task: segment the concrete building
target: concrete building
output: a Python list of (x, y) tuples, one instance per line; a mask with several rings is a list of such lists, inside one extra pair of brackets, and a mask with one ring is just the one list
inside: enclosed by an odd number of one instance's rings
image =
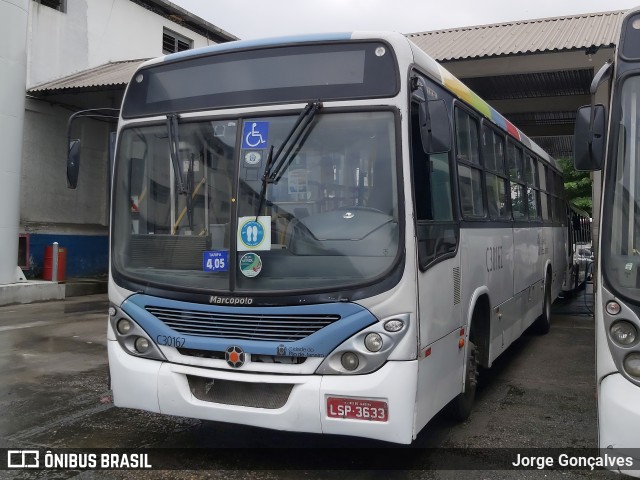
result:
[(45, 246), (57, 241), (66, 252), (66, 277), (78, 277), (105, 274), (108, 270), (108, 201), (109, 168), (108, 153), (109, 133), (115, 130), (113, 119), (84, 119), (77, 121), (72, 136), (82, 138), (82, 162), (77, 190), (66, 189), (67, 120), (73, 112), (83, 109), (108, 107), (119, 108), (126, 84), (137, 66), (144, 60), (165, 54), (232, 40), (237, 38), (166, 0), (114, 0), (109, 2), (90, 0), (29, 0), (29, 13), (27, 51), (27, 96), (25, 109), (20, 202), (20, 243), (19, 262), (29, 277), (40, 277), (43, 273)]

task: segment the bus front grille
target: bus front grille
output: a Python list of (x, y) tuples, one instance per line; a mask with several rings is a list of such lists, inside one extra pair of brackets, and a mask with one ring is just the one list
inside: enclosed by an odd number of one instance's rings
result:
[(293, 388), (293, 384), (252, 383), (206, 378), (191, 375), (187, 375), (188, 383), (193, 396), (199, 400), (215, 403), (255, 408), (276, 409), (283, 407), (286, 403)]
[(145, 309), (174, 331), (187, 335), (218, 338), (288, 342), (300, 340), (339, 320), (341, 316), (333, 315), (305, 314), (301, 315), (259, 314), (233, 314), (149, 306)]

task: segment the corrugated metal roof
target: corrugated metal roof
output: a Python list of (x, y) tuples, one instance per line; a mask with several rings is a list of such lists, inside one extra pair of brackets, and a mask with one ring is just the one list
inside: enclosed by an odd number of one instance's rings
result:
[(554, 158), (569, 157), (573, 157), (574, 145), (574, 139), (573, 135), (561, 135), (557, 136), (535, 136), (531, 138)]
[(130, 80), (137, 67), (147, 59), (137, 59), (124, 61), (112, 62), (93, 68), (86, 70), (55, 80), (41, 84), (28, 90), (29, 94), (58, 93), (62, 93), (59, 91), (80, 89), (101, 88), (111, 86), (126, 86)]
[(543, 72), (466, 78), (463, 82), (486, 101), (495, 100), (548, 97), (562, 95), (589, 95), (591, 81), (593, 77), (593, 69), (574, 69), (554, 72)]
[(614, 46), (625, 11), (612, 11), (614, 12), (593, 13), (571, 16), (529, 20), (410, 34), (406, 36), (435, 59), (441, 61), (554, 51), (576, 50), (592, 47), (605, 47)]
[(551, 125), (572, 125), (575, 123), (576, 115), (576, 110), (570, 111), (556, 111), (534, 112), (515, 112), (506, 115), (511, 122), (523, 128), (528, 126)]

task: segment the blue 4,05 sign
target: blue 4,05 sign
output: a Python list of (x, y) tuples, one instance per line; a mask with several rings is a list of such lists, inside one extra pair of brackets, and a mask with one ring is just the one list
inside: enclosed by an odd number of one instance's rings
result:
[(228, 271), (228, 251), (204, 251), (203, 254), (203, 270), (213, 272)]

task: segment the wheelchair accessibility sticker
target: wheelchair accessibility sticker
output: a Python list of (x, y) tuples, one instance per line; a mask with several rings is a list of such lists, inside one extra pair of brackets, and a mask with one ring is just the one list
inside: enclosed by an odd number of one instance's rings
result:
[(242, 149), (262, 149), (267, 148), (268, 135), (269, 123), (264, 121), (248, 121), (244, 123), (242, 142)]
[(239, 218), (237, 241), (237, 247), (238, 251), (257, 250), (271, 250), (271, 216), (259, 216), (256, 222), (256, 216), (248, 216)]

